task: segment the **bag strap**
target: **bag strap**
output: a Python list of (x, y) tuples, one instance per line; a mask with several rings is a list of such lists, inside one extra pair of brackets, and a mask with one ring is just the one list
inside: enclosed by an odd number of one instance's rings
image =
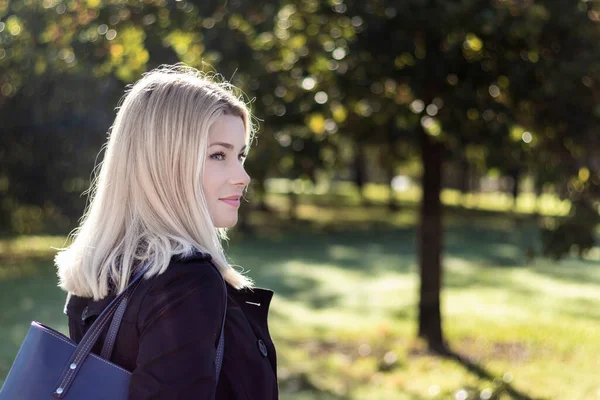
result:
[(79, 343), (64, 369), (59, 379), (55, 390), (53, 394), (54, 398), (64, 398), (92, 348), (117, 310), (124, 299), (128, 300), (141, 282), (141, 278), (145, 272), (146, 268), (144, 267), (137, 273), (124, 291), (111, 301), (88, 330)]
[(227, 307), (228, 293), (225, 280), (220, 271), (213, 261), (208, 261), (219, 274), (221, 276), (224, 290), (224, 309), (219, 341), (217, 348), (216, 357), (216, 378), (218, 384), (221, 369), (222, 365), (224, 350), (224, 329), (227, 311)]
[[(115, 344), (118, 331), (128, 303), (128, 298), (123, 298), (114, 315), (102, 349), (101, 356), (103, 359), (110, 360)], [(224, 327), (227, 308), (227, 290), (225, 282), (219, 269), (215, 266), (213, 262), (209, 262), (217, 272), (218, 272), (222, 279), (223, 283), (225, 296), (224, 303), (224, 310), (219, 342), (217, 347), (216, 360), (216, 369), (217, 383), (219, 378), (224, 351)]]
[[(58, 382), (57, 388), (52, 395), (56, 398), (64, 398), (86, 358), (104, 330), (110, 320), (111, 324), (102, 350), (102, 358), (109, 360), (113, 350), (117, 335), (128, 301), (141, 282), (142, 277), (146, 271), (146, 264), (133, 278), (126, 289), (114, 299), (109, 304), (102, 312), (83, 337), (77, 347), (64, 369)], [(221, 276), (224, 289), (224, 310), (219, 342), (217, 347), (215, 365), (217, 382), (218, 382), (223, 359), (224, 349), (224, 329), (227, 306), (227, 289), (225, 281), (218, 267), (211, 261), (210, 263)]]
[(100, 356), (106, 360), (110, 360), (116, 340), (117, 334), (121, 324), (121, 322), (128, 304), (128, 298), (123, 298), (114, 314), (113, 318), (103, 345), (102, 350)]

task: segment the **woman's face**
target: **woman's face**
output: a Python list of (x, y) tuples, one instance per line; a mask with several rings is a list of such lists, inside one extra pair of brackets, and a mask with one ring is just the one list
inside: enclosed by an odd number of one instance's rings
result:
[(250, 182), (250, 178), (244, 168), (244, 164), (246, 148), (246, 134), (242, 118), (237, 116), (225, 115), (218, 118), (209, 130), (209, 136), (203, 180), (203, 187), (212, 221), (215, 227), (220, 228), (232, 227), (237, 223), (240, 200), (244, 190)]

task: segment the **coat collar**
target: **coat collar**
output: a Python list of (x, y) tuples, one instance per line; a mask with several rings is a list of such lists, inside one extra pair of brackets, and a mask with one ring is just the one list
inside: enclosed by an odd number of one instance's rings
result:
[[(227, 282), (226, 283), (227, 294), (239, 303), (249, 302), (263, 305), (264, 309), (268, 311), (271, 300), (274, 294), (272, 290), (260, 287), (236, 289)], [(97, 301), (93, 301), (88, 298), (84, 298), (68, 293), (63, 311), (66, 315), (69, 310), (77, 310), (85, 308), (87, 306), (91, 315), (97, 315), (117, 296), (111, 295)], [(173, 256), (174, 259), (181, 262), (198, 261), (208, 261), (212, 260), (211, 254), (205, 253), (197, 252), (188, 256)]]
[[(233, 297), (237, 301), (249, 301), (264, 304), (268, 307), (274, 294), (272, 290), (258, 287), (237, 289), (226, 282), (227, 291), (229, 296)], [(189, 255), (177, 255), (173, 257), (177, 260), (185, 262), (194, 261), (206, 261), (211, 262), (212, 256), (207, 253), (203, 253), (199, 251), (196, 251)]]
[(274, 294), (272, 290), (268, 289), (255, 287), (253, 288), (248, 288), (236, 289), (228, 283), (226, 283), (227, 291), (229, 296), (236, 300), (236, 302), (241, 303), (249, 302), (257, 304), (261, 304), (264, 308), (268, 310), (271, 301)]

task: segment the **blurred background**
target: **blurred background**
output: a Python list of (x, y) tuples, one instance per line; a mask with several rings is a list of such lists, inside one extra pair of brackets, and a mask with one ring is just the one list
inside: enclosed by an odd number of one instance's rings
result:
[(0, 385), (7, 373), (32, 319), (68, 332), (52, 259), (82, 215), (94, 166), (103, 158), (102, 147), (125, 87), (157, 65), (182, 62), (205, 71), (217, 71), (244, 91), (259, 124), (258, 136), (246, 164), (253, 182), (227, 250), (234, 262), (244, 267), (259, 285), (276, 291), (270, 313), (271, 334), (277, 346), (281, 399), (600, 399), (600, 333), (600, 0), (327, 0), (203, 0), (0, 0), (0, 339)]

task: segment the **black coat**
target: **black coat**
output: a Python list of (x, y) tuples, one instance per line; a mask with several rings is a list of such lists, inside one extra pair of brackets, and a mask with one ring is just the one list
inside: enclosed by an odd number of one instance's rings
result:
[[(174, 257), (164, 273), (141, 283), (128, 304), (116, 341), (111, 361), (132, 372), (129, 396), (130, 400), (158, 399), (162, 400), (179, 399), (193, 400), (224, 399), (265, 400), (278, 399), (276, 352), (268, 330), (267, 317), (273, 291), (258, 288), (238, 290), (227, 284), (228, 295), (224, 337), (225, 346), (222, 369), (216, 385), (215, 360), (224, 307), (223, 280), (210, 260), (212, 256), (198, 253), (186, 259)], [(99, 301), (70, 295), (64, 308), (69, 320), (70, 337), (78, 343), (94, 320), (115, 296), (111, 295)], [(92, 351), (96, 354), (100, 354), (104, 340), (104, 333)]]

